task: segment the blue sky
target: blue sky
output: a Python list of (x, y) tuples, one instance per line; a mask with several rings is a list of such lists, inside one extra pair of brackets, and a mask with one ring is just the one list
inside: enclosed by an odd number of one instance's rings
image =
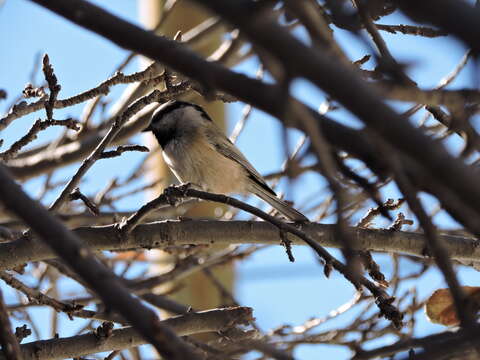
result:
[[(30, 72), (37, 54), (48, 53), (62, 88), (60, 97), (64, 98), (93, 87), (110, 75), (113, 68), (125, 58), (126, 52), (100, 37), (76, 26), (26, 0), (6, 0), (0, 10), (0, 48), (5, 50), (0, 59), (0, 87), (7, 91), (8, 99), (0, 103), (0, 111), (5, 113), (6, 107), (30, 79)], [(299, 324), (313, 316), (323, 316), (336, 307), (349, 300), (354, 290), (340, 275), (334, 274), (327, 280), (308, 248), (295, 246), (294, 253), (297, 260), (294, 264), (289, 263), (282, 248), (276, 247), (259, 252), (239, 266), (236, 296), (243, 305), (252, 306), (259, 324), (265, 329), (284, 324)], [(435, 86), (439, 80), (453, 69), (465, 52), (462, 46), (446, 38), (431, 39), (382, 33), (396, 59), (409, 65), (409, 74), (423, 87)], [(259, 111), (254, 112), (238, 142), (240, 148), (259, 171), (264, 174), (278, 170), (282, 162), (281, 131), (277, 121)], [(87, 175), (82, 190), (89, 194), (97, 193), (113, 175), (121, 177), (125, 175), (125, 166), (134, 167), (141, 158), (138, 154), (126, 154), (121, 157), (97, 164)], [(309, 174), (304, 176), (288, 190), (288, 196), (301, 204), (326, 184), (318, 175)], [(301, 346), (295, 355), (300, 359), (317, 359), (320, 353), (323, 358), (338, 359), (348, 358), (349, 353), (337, 347), (325, 346)], [(98, 0), (94, 2), (133, 22), (138, 24), (136, 0)], [(25, 132), (38, 117), (44, 116), (42, 111), (20, 119), (1, 134), (5, 148)], [(325, 99), (324, 94), (306, 81), (297, 80), (292, 91), (306, 103), (316, 107)], [(338, 29), (336, 36), (351, 59), (361, 59), (367, 48), (358, 44), (349, 33)], [(423, 297), (444, 284), (437, 272), (431, 271), (424, 278), (420, 287)], [(451, 88), (472, 86), (472, 69), (471, 65), (452, 83)], [(229, 105), (229, 130), (239, 118), (243, 104)], [(358, 126), (358, 122), (345, 111), (336, 111), (331, 116), (339, 121)], [(56, 118), (79, 115), (84, 104), (63, 110), (56, 110)], [(144, 199), (138, 196), (121, 202), (122, 208), (129, 210), (137, 208)], [(420, 318), (420, 335), (443, 329)], [(471, 285), (478, 283), (475, 271), (462, 271), (461, 278)], [(236, 69), (253, 75), (256, 70), (256, 61), (249, 61)], [(382, 23), (408, 23), (407, 19), (391, 16), (383, 19)], [(79, 165), (72, 165), (59, 172), (59, 178), (71, 175)], [(453, 224), (447, 215), (443, 215), (435, 220), (442, 226), (449, 226)], [(58, 129), (46, 131), (37, 142), (49, 141)], [(38, 181), (29, 181), (27, 189), (34, 194), (38, 187)], [(379, 256), (380, 265), (389, 270), (389, 257)], [(73, 331), (66, 320), (62, 324), (62, 336)], [(110, 94), (109, 99), (116, 99), (124, 87), (119, 86)], [(9, 301), (15, 302), (13, 294), (1, 283)], [(136, 72), (138, 64), (134, 61), (124, 73)], [(405, 272), (414, 271), (414, 265), (404, 262)], [(36, 311), (33, 316), (40, 318), (46, 316), (45, 312)], [(292, 144), (300, 135), (292, 131)], [(133, 141), (141, 143), (143, 138), (136, 136)], [(395, 196), (393, 186), (387, 195)], [(395, 105), (399, 110), (409, 106), (405, 105)], [(345, 322), (348, 315), (334, 324)], [(41, 336), (48, 337), (49, 332), (45, 331)], [(452, 143), (452, 149), (459, 144)]]

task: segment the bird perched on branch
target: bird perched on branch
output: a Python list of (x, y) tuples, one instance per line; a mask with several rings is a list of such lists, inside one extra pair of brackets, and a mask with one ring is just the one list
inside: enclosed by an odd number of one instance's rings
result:
[(265, 201), (287, 218), (294, 221), (309, 221), (305, 216), (277, 197), (274, 191), (268, 186), (263, 178), (237, 148), (216, 125), (201, 106), (186, 102), (173, 100), (163, 104), (153, 113), (150, 125), (142, 131), (152, 131), (163, 150), (163, 158), (178, 180), (183, 183), (187, 182), (205, 191), (223, 194), (235, 193), (246, 194), (254, 194)]

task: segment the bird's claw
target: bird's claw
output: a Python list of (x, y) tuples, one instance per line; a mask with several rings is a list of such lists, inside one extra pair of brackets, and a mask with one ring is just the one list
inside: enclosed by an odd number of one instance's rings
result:
[(176, 205), (178, 198), (182, 198), (186, 196), (187, 191), (191, 188), (191, 183), (183, 183), (185, 184), (175, 185), (170, 185), (169, 187), (165, 188), (163, 193), (169, 205), (174, 206)]
[(188, 182), (186, 183), (184, 183), (177, 186), (178, 190), (181, 192), (182, 196), (186, 196), (187, 191), (193, 187), (192, 183)]

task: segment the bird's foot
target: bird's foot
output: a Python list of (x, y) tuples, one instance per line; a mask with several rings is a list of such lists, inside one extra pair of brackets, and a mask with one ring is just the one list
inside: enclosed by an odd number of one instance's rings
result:
[(187, 191), (190, 189), (194, 188), (194, 185), (192, 183), (188, 182), (187, 183), (183, 183), (177, 186), (178, 190), (182, 193), (182, 196), (186, 196)]
[(179, 221), (183, 221), (184, 222), (189, 221), (193, 221), (194, 219), (190, 217), (184, 216), (179, 216), (177, 217)]
[(185, 184), (175, 185), (170, 185), (169, 187), (165, 188), (163, 193), (166, 198), (167, 202), (172, 206), (175, 206), (180, 198), (183, 198), (187, 196), (187, 191), (192, 187), (191, 183), (183, 183)]

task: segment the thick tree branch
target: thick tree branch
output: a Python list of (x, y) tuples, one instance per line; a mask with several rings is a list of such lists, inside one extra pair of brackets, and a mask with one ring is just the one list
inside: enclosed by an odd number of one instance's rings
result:
[(477, 55), (480, 50), (480, 31), (478, 26), (478, 22), (480, 17), (480, 9), (471, 5), (466, 1), (446, 0), (427, 0), (419, 2), (414, 0), (403, 0), (398, 2), (404, 12), (409, 16), (416, 21), (431, 23), (450, 33), (455, 35), (466, 43)]
[[(275, 245), (281, 242), (277, 228), (265, 222), (240, 221), (189, 220), (183, 221), (170, 220), (140, 225), (119, 242), (119, 231), (116, 225), (76, 228), (72, 232), (94, 251), (111, 250), (166, 248), (171, 246), (192, 245), (210, 245), (253, 244)], [(367, 250), (405, 254), (421, 257), (425, 257), (425, 238), (423, 234), (410, 232), (356, 228), (348, 228), (354, 250)], [(6, 243), (0, 243), (0, 270), (11, 269), (24, 263), (49, 259), (56, 257), (54, 252), (34, 237), (30, 239), (21, 239)], [(457, 236), (445, 235), (439, 235), (447, 248), (450, 257), (468, 264), (480, 262), (480, 250), (475, 239)], [(336, 239), (333, 225), (309, 223), (301, 226), (302, 231), (310, 236), (322, 246), (339, 248), (343, 245)], [(287, 236), (293, 245), (304, 245), (299, 239), (293, 236)]]
[[(444, 89), (466, 65), (470, 54), (478, 55), (478, 45), (468, 52), (454, 71), (431, 90), (407, 80), (411, 68), (391, 57), (399, 50), (381, 38), (379, 30), (434, 36), (445, 34), (445, 29), (469, 43), (475, 42), (474, 17), (479, 13), (464, 0), (457, 4), (451, 0), (427, 1), (428, 6), (408, 1), (352, 1), (318, 0), (266, 2), (251, 0), (198, 0), (220, 15), (191, 30), (199, 45), (210, 30), (229, 21), (234, 26), (225, 30), (222, 43), (205, 60), (183, 46), (130, 25), (82, 0), (33, 0), (127, 48), (150, 56), (156, 74), (141, 71), (128, 89), (98, 126), (93, 116), (96, 107), (104, 113), (108, 100), (102, 98), (116, 80), (71, 98), (73, 102), (91, 99), (82, 116), (83, 130), (75, 136), (65, 130), (54, 142), (24, 150), (23, 146), (36, 136), (36, 127), (2, 156), (18, 180), (45, 174), (38, 197), (43, 202), (68, 183), (53, 209), (66, 205), (64, 211), (51, 212), (70, 227), (86, 226), (68, 231), (58, 226), (46, 228), (51, 219), (31, 216), (26, 221), (15, 217), (19, 206), (27, 217), (37, 210), (9, 201), (10, 207), (2, 206), (0, 233), (0, 269), (27, 270), (36, 282), (32, 287), (3, 270), (0, 274), (9, 284), (26, 295), (30, 301), (10, 305), (2, 314), (22, 315), (39, 340), (37, 323), (29, 317), (30, 306), (42, 305), (90, 320), (80, 335), (97, 320), (110, 320), (95, 332), (97, 348), (111, 338), (114, 322), (127, 326), (132, 324), (113, 305), (123, 301), (111, 298), (110, 289), (95, 290), (105, 284), (115, 287), (117, 280), (94, 268), (94, 255), (82, 246), (89, 243), (112, 269), (119, 270), (121, 282), (135, 298), (183, 315), (193, 311), (190, 306), (174, 303), (167, 297), (179, 288), (165, 290), (166, 281), (180, 283), (193, 273), (206, 272), (245, 258), (264, 248), (258, 244), (300, 244), (302, 238), (326, 261), (325, 275), (335, 267), (358, 289), (366, 286), (375, 296), (362, 293), (352, 323), (322, 331), (319, 326), (336, 315), (310, 319), (300, 326), (281, 326), (268, 332), (268, 344), (250, 339), (239, 329), (212, 335), (219, 339), (208, 344), (189, 338), (187, 342), (208, 358), (227, 359), (257, 349), (270, 357), (290, 359), (298, 344), (337, 344), (368, 357), (374, 355), (369, 342), (385, 345), (384, 336), (413, 341), (379, 349), (377, 356), (418, 346), (421, 359), (460, 358), (470, 351), (476, 359), (474, 341), (478, 334), (477, 319), (470, 315), (469, 304), (477, 310), (473, 287), (461, 288), (456, 278), (457, 262), (480, 268), (480, 253), (475, 235), (480, 235), (480, 190), (476, 188), (478, 136), (470, 123), (479, 108), (480, 92), (475, 89)], [(156, 104), (151, 103), (118, 127), (118, 121), (136, 101), (162, 83), (166, 85), (165, 97), (192, 100), (195, 91), (209, 100), (234, 98), (272, 114), (282, 122), (287, 162), (282, 176), (294, 178), (307, 169), (322, 174), (332, 187), (320, 185), (319, 196), (311, 196), (303, 208), (318, 219), (345, 219), (356, 223), (372, 199), (379, 207), (363, 218), (364, 229), (342, 226), (344, 242), (332, 225), (286, 223), (235, 199), (221, 195), (198, 192), (171, 193), (144, 206), (128, 219), (114, 213), (124, 196), (153, 187), (155, 183), (132, 187), (150, 165), (135, 166), (130, 175), (110, 180), (91, 203), (84, 195), (70, 191), (95, 160), (122, 154), (127, 139), (146, 125)], [(436, 339), (412, 339), (422, 302), (418, 300), (417, 287), (404, 292), (404, 281), (425, 279), (427, 269), (435, 262), (427, 257), (434, 255), (437, 269), (445, 275), (463, 331)], [(177, 199), (186, 208), (197, 199), (182, 203), (189, 195), (238, 207), (269, 222), (171, 221), (143, 224), (182, 213), (171, 206)], [(69, 105), (58, 99), (59, 84), (46, 57), (43, 71), (50, 90), (38, 85), (33, 75), (23, 95), (40, 99), (30, 105), (17, 99), (10, 113), (0, 120), (0, 129), (26, 112), (44, 108), (50, 122), (57, 105)], [(426, 235), (401, 232), (407, 222), (401, 212), (388, 230), (372, 230), (379, 212), (391, 220), (382, 198), (395, 183), (416, 215)], [(158, 325), (153, 315), (139, 306), (137, 326), (164, 350), (162, 357), (195, 357), (191, 349)], [(357, 62), (345, 57), (334, 37), (338, 26), (359, 35), (356, 40), (363, 41), (362, 28), (369, 32), (382, 57), (373, 59), (374, 47)], [(417, 15), (442, 27), (439, 31), (416, 26), (378, 25), (378, 21), (408, 3)], [(155, 264), (144, 248), (163, 248), (176, 260), (174, 268), (150, 275), (137, 273), (138, 263)], [(254, 79), (231, 71), (233, 63), (255, 56), (274, 76), (274, 81)], [(295, 92), (299, 100), (291, 95), (290, 82), (300, 78), (321, 89), (326, 101), (316, 109), (303, 104), (311, 96)], [(463, 227), (450, 233), (464, 236), (449, 236), (432, 226), (439, 210), (447, 210)], [(289, 127), (300, 129), (309, 143), (297, 156), (289, 155)], [(393, 266), (387, 282), (368, 250), (389, 251)], [(367, 126), (359, 130), (345, 127), (343, 118), (321, 116), (337, 109), (347, 110)], [(441, 148), (455, 131), (466, 145), (460, 157), (450, 156)], [(69, 183), (53, 172), (64, 165), (85, 161)], [(77, 214), (78, 205), (65, 201), (73, 197), (82, 199), (95, 213), (101, 212), (97, 218)], [(371, 315), (374, 302), (381, 303), (381, 313), (398, 325), (405, 315), (402, 331)], [(422, 190), (432, 194), (441, 204), (423, 209), (415, 194)], [(67, 296), (59, 286), (66, 278), (79, 283), (87, 293), (79, 292)], [(394, 113), (387, 99), (415, 103), (401, 115)], [(328, 253), (324, 246), (340, 247), (348, 261), (346, 266)], [(208, 276), (223, 297), (237, 303), (215, 276)], [(58, 314), (52, 310), (51, 337), (58, 331)], [(97, 304), (96, 311), (73, 308), (70, 304)], [(294, 27), (308, 31), (308, 42), (295, 36)], [(416, 263), (415, 270), (405, 272), (403, 261)], [(40, 239), (63, 250), (61, 258)], [(137, 249), (105, 257), (101, 250), (122, 251)], [(411, 127), (416, 113), (423, 116), (419, 126)], [(122, 355), (123, 348), (110, 352), (108, 360)], [(464, 23), (450, 19), (466, 11)], [(33, 343), (36, 358), (44, 343)], [(79, 277), (67, 264), (71, 264), (87, 277)], [(455, 315), (450, 304), (443, 317)], [(6, 189), (0, 189), (0, 198), (11, 196)], [(239, 211), (235, 209), (224, 214), (229, 219)], [(115, 151), (106, 151), (106, 145), (120, 147)], [(48, 346), (64, 341), (56, 336)], [(313, 154), (315, 165), (305, 166)], [(372, 59), (380, 65), (371, 71)], [(253, 246), (227, 245), (244, 243), (257, 244)], [(166, 2), (168, 8), (178, 0)], [(134, 357), (140, 350), (130, 349)], [(82, 244), (64, 240), (82, 240)], [(43, 260), (41, 264), (23, 264)], [(114, 75), (121, 82), (127, 78)], [(121, 67), (134, 57), (130, 55)]]
[[(21, 345), (21, 350), (24, 360), (48, 360), (72, 358), (78, 358), (87, 355), (100, 352), (126, 349), (138, 346), (146, 343), (143, 337), (132, 327), (125, 327), (118, 329), (114, 329), (109, 336), (100, 338), (95, 334), (88, 334), (56, 339), (33, 342)], [(217, 332), (231, 327), (235, 325), (246, 324), (252, 320), (252, 309), (245, 307), (238, 307), (234, 308), (217, 309), (187, 314), (167, 319), (158, 323), (171, 329), (180, 336), (184, 336), (208, 332)], [(0, 357), (1, 360), (6, 358)]]
[[(464, 352), (467, 348), (473, 346), (470, 341), (478, 340), (480, 332), (478, 325), (473, 331), (468, 330), (448, 331), (419, 338), (413, 338), (401, 340), (393, 344), (367, 351), (359, 351), (351, 360), (364, 360), (391, 356), (399, 352), (411, 349), (422, 348), (430, 351), (430, 355), (435, 356), (431, 359), (439, 359), (439, 354), (446, 355), (449, 360), (455, 353)], [(414, 359), (420, 359), (420, 354), (415, 354)]]

